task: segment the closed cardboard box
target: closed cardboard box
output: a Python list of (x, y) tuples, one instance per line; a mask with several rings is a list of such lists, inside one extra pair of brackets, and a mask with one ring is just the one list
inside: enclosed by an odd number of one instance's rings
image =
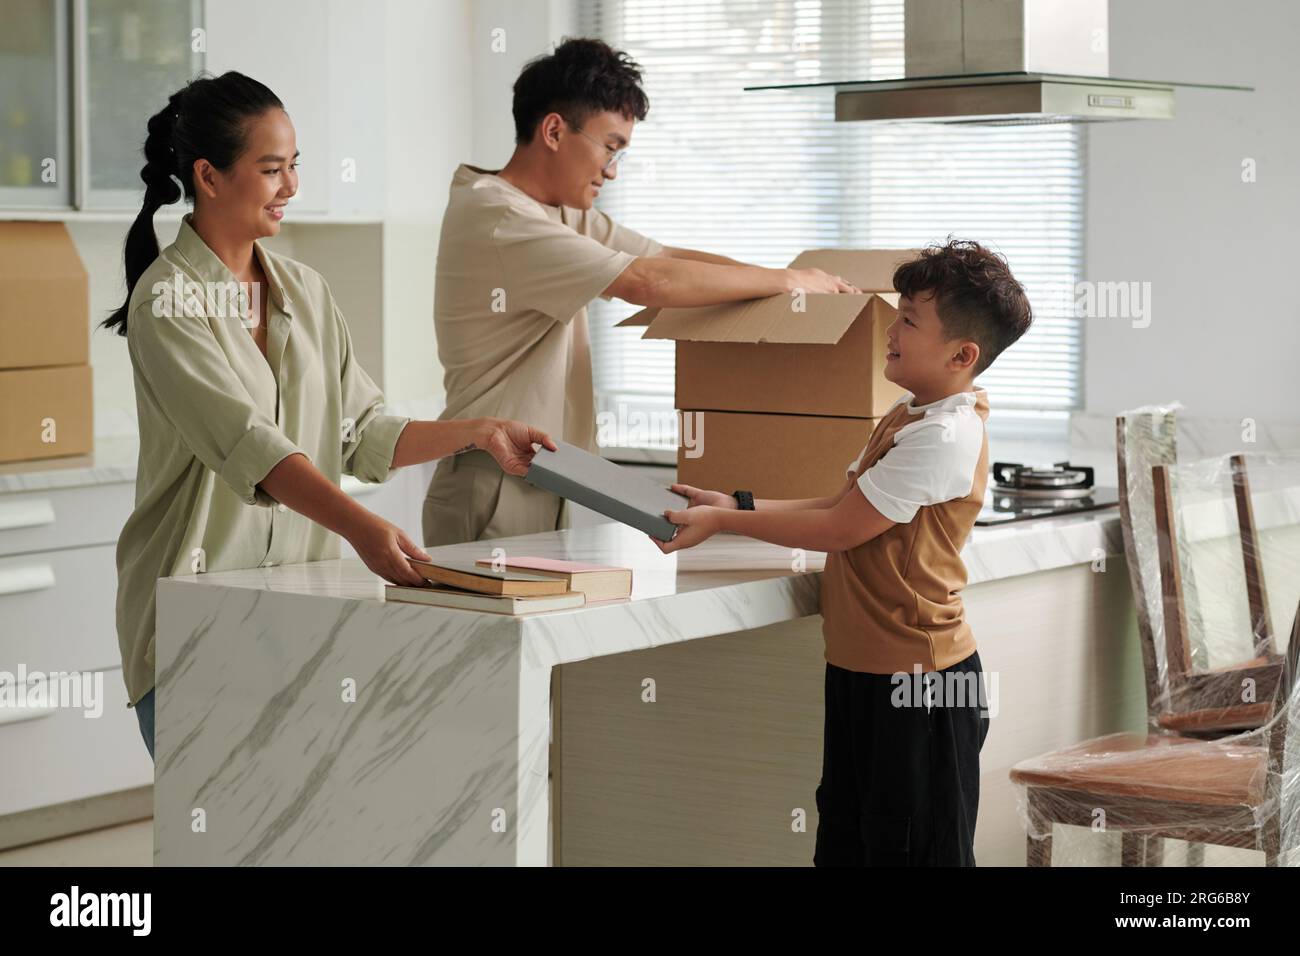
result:
[(93, 422), (91, 366), (83, 365), (0, 371), (0, 462), (23, 461), (87, 454), (92, 450)]
[(914, 250), (812, 250), (799, 254), (790, 268), (817, 268), (843, 277), (865, 292), (858, 294), (779, 295), (709, 307), (646, 309), (619, 324), (623, 326), (647, 326), (643, 337), (676, 341), (676, 408), (702, 409), (876, 418), (885, 413), (903, 393), (883, 376), (887, 328), (897, 315), (898, 297), (891, 287), (894, 267), (916, 255)]
[(751, 490), (759, 498), (797, 498), (820, 497), (838, 493), (844, 485), (847, 465), (861, 454), (875, 425), (875, 420), (837, 417), (707, 411), (679, 413), (692, 418), (681, 423), (681, 434), (688, 437), (694, 447), (678, 446), (677, 481), (697, 487), (729, 493), (739, 489)]
[(0, 369), (85, 365), (89, 359), (89, 311), (87, 274), (63, 222), (0, 222)]

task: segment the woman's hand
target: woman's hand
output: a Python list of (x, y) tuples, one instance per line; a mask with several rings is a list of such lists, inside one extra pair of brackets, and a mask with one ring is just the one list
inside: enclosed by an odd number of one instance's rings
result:
[(528, 471), (535, 452), (533, 444), (537, 442), (553, 452), (557, 450), (555, 443), (546, 433), (521, 422), (502, 419), (485, 419), (486, 434), (483, 440), (483, 449), (487, 451), (507, 474), (522, 476)]
[(423, 560), (430, 560), (430, 556), (414, 543), (401, 529), (376, 515), (367, 512), (367, 516), (346, 538), (369, 569), (390, 583), (411, 586), (424, 586), (426, 582), (409, 564), (408, 556)]
[(720, 512), (724, 509), (708, 506), (700, 506), (677, 511), (665, 511), (664, 516), (679, 528), (671, 541), (663, 542), (652, 537), (651, 539), (661, 551), (666, 554), (698, 545), (720, 530)]
[(669, 489), (690, 499), (688, 507), (692, 508), (706, 506), (735, 510), (738, 505), (734, 496), (716, 491), (704, 490), (683, 484), (672, 484)]

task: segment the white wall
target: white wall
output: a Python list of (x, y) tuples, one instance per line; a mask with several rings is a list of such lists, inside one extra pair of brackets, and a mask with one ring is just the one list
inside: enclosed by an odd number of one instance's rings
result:
[[(1290, 0), (1124, 0), (1110, 3), (1111, 76), (1255, 85), (1255, 93), (1178, 90), (1175, 120), (1099, 125), (1090, 128), (1086, 276), (1089, 280), (1151, 282), (1151, 325), (1143, 329), (1121, 319), (1088, 319), (1085, 328), (1085, 398), (1088, 414), (1108, 415), (1139, 404), (1178, 399), (1190, 416), (1300, 424), (1296, 364), (1300, 348), (1300, 316), (1294, 231), (1300, 219), (1300, 79), (1295, 52), (1300, 48), (1300, 5)], [(1257, 160), (1257, 182), (1242, 183), (1240, 167), (1244, 158)]]
[[(513, 83), (527, 60), (552, 51), (557, 40), (572, 33), (570, 16), (573, 4), (568, 0), (474, 0), (471, 39), (473, 62), (472, 82), (474, 117), (471, 163), (482, 168), (501, 168), (514, 148), (514, 130), (511, 109)], [(492, 43), (498, 29), (501, 42)]]
[(388, 402), (415, 400), (442, 394), (442, 375), (433, 323), (433, 286), (441, 222), (451, 175), (470, 147), (474, 121), (465, 84), (470, 70), (470, 0), (387, 0), (383, 48), (373, 51), (365, 63), (367, 69), (382, 70), (385, 77), (384, 161), (386, 189), (383, 232), (384, 388)]
[(569, 0), (387, 0), (384, 66), (386, 73), (386, 154), (388, 190), (384, 218), (384, 357), (385, 391), (390, 400), (421, 399), (442, 392), (442, 370), (437, 361), (433, 319), (433, 283), (442, 217), (452, 176), (461, 162), (495, 169), (507, 162), (514, 143), (511, 103), (513, 83), (526, 60), (550, 51), (555, 40), (568, 29)]

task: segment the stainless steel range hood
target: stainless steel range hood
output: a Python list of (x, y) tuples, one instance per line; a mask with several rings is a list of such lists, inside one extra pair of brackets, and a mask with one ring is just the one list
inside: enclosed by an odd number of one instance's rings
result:
[(1015, 125), (1173, 118), (1175, 87), (1246, 91), (1251, 87), (1167, 81), (1129, 80), (1108, 77), (1108, 0), (905, 0), (905, 76), (894, 78), (750, 87), (746, 90), (834, 90), (836, 121), (915, 122), (991, 125)]

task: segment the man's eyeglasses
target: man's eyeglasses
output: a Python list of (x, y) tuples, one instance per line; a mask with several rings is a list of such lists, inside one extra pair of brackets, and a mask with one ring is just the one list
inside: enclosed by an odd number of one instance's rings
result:
[(573, 130), (607, 151), (608, 160), (602, 167), (602, 172), (606, 172), (612, 167), (616, 165), (628, 155), (629, 148), (616, 149), (598, 140), (586, 133), (578, 126), (566, 118), (566, 122)]

